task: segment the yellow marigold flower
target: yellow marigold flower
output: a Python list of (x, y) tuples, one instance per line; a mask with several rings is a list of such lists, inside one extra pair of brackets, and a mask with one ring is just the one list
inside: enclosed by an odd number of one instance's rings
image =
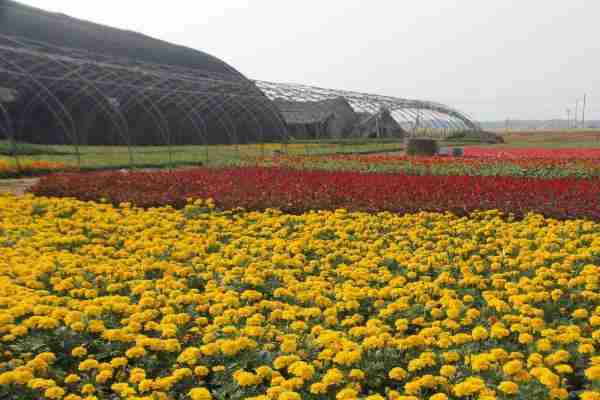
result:
[(498, 390), (506, 394), (512, 395), (518, 393), (519, 389), (519, 386), (515, 383), (511, 381), (502, 381), (498, 386)]
[(142, 381), (142, 380), (146, 378), (146, 373), (143, 369), (139, 368), (133, 368), (130, 372), (129, 381), (132, 383), (138, 383)]
[(285, 368), (293, 363), (299, 359), (299, 357), (295, 356), (288, 355), (284, 356), (280, 356), (275, 359), (273, 363), (274, 367), (277, 369), (281, 369)]
[(560, 374), (569, 374), (573, 373), (573, 369), (570, 365), (566, 364), (559, 364), (554, 367), (556, 371)]
[(277, 400), (301, 400), (302, 398), (300, 394), (296, 392), (292, 391), (283, 391), (277, 398)]
[(104, 332), (106, 328), (105, 327), (104, 322), (100, 320), (91, 320), (89, 323), (88, 330), (93, 333), (100, 333)]
[(323, 394), (327, 393), (328, 385), (325, 384), (320, 382), (316, 382), (318, 383), (313, 383), (310, 387), (310, 393), (315, 394)]
[(358, 393), (357, 391), (351, 388), (346, 388), (342, 390), (336, 395), (336, 400), (352, 400), (357, 399)]
[(208, 343), (210, 344), (202, 345), (200, 349), (202, 353), (206, 356), (212, 356), (216, 355), (219, 350), (219, 346), (215, 343)]
[(44, 392), (44, 396), (49, 399), (62, 399), (65, 394), (65, 390), (59, 387), (54, 386), (56, 387), (51, 387), (45, 390)]
[(365, 378), (365, 374), (362, 370), (358, 369), (352, 369), (348, 375), (349, 377), (350, 378), (354, 380), (362, 380)]
[(600, 379), (600, 365), (595, 365), (590, 367), (585, 370), (585, 376), (590, 380), (596, 380)]
[(258, 376), (246, 371), (237, 371), (233, 376), (239, 386), (250, 386), (259, 384), (261, 380)]
[(580, 400), (600, 400), (600, 392), (596, 391), (584, 391), (579, 394), (579, 396)]
[(93, 359), (87, 359), (79, 363), (79, 370), (82, 371), (86, 371), (98, 368), (99, 364), (97, 360)]
[(388, 375), (390, 379), (396, 380), (400, 381), (403, 380), (408, 376), (407, 371), (400, 367), (396, 367), (391, 370), (390, 371)]
[(542, 365), (544, 361), (543, 357), (541, 354), (537, 353), (532, 353), (528, 358), (527, 364), (528, 366), (529, 367)]
[(126, 383), (116, 383), (112, 385), (111, 384), (111, 389), (122, 397), (127, 397), (132, 395), (136, 393), (135, 389), (131, 387)]
[(194, 374), (199, 377), (202, 378), (206, 376), (210, 373), (210, 371), (207, 367), (203, 366), (198, 366), (194, 368)]
[(461, 309), (457, 307), (453, 307), (455, 308), (450, 308), (446, 310), (446, 312), (448, 316), (448, 318), (452, 319), (456, 319), (460, 317), (461, 311)]
[(220, 372), (224, 372), (226, 370), (225, 366), (221, 365), (217, 365), (217, 366), (212, 367), (212, 371), (216, 373)]
[(412, 396), (401, 396), (400, 393), (394, 390), (390, 390), (388, 393), (388, 399), (393, 400), (398, 400), (402, 398), (404, 398), (401, 400), (406, 400), (410, 397), (411, 399), (409, 400), (419, 400), (419, 398)]
[(426, 367), (426, 365), (425, 361), (420, 358), (418, 358), (410, 360), (407, 367), (408, 371), (413, 372), (418, 371)]
[(78, 346), (80, 347), (76, 347), (71, 351), (71, 355), (74, 357), (79, 357), (77, 358), (83, 357), (87, 355), (87, 351), (84, 347)]
[(448, 400), (448, 398), (446, 394), (442, 393), (437, 393), (429, 397), (429, 400)]
[(457, 369), (455, 366), (449, 365), (443, 365), (440, 369), (440, 375), (448, 378), (454, 376), (456, 373)]
[(181, 347), (180, 342), (176, 339), (169, 339), (164, 342), (164, 350), (168, 352), (176, 352), (180, 351)]
[(143, 393), (146, 392), (148, 392), (152, 390), (154, 385), (154, 381), (150, 379), (143, 379), (139, 382), (138, 387), (139, 391)]
[(296, 361), (288, 367), (288, 371), (294, 376), (299, 377), (303, 379), (308, 380), (312, 378), (315, 372), (315, 370), (313, 366), (305, 362), (301, 361)]
[(423, 385), (422, 384), (420, 380), (415, 380), (413, 381), (407, 382), (404, 386), (404, 390), (407, 394), (412, 395), (416, 395), (420, 392)]
[(521, 333), (518, 338), (519, 343), (524, 344), (528, 344), (533, 342), (534, 338), (531, 334), (527, 333)]
[(452, 351), (450, 352), (446, 352), (442, 355), (445, 361), (449, 363), (455, 362), (459, 361), (461, 357), (459, 353)]
[(473, 329), (472, 334), (473, 340), (478, 341), (486, 340), (489, 336), (488, 332), (485, 328), (481, 326), (477, 326), (477, 327)]
[(37, 324), (37, 327), (41, 329), (53, 329), (57, 328), (60, 324), (60, 322), (54, 318), (48, 317), (43, 317), (41, 318), (40, 318)]
[(496, 339), (501, 339), (505, 337), (510, 335), (510, 332), (502, 323), (498, 322), (492, 326), (490, 334), (490, 337)]
[(545, 339), (539, 339), (536, 343), (536, 347), (538, 351), (544, 352), (548, 352), (552, 350), (552, 344), (550, 341), (550, 340), (543, 338)]
[(569, 396), (569, 392), (564, 388), (552, 388), (550, 391), (550, 397), (553, 399), (564, 400), (568, 398)]
[(344, 378), (344, 377), (343, 373), (339, 370), (335, 368), (333, 368), (328, 370), (325, 374), (322, 379), (322, 381), (326, 386), (336, 385), (342, 382)]
[(45, 389), (51, 387), (56, 386), (56, 383), (52, 380), (45, 379), (39, 378), (34, 378), (27, 383), (27, 386), (33, 389)]
[(146, 354), (146, 350), (142, 347), (137, 346), (129, 349), (125, 352), (126, 357), (132, 359), (144, 357)]
[(205, 388), (192, 388), (188, 393), (189, 397), (190, 396), (191, 400), (212, 400), (212, 396), (209, 390)]
[(128, 359), (124, 357), (116, 357), (111, 360), (110, 363), (113, 368), (117, 368), (126, 366), (128, 363)]
[(105, 383), (110, 379), (111, 379), (113, 374), (112, 371), (102, 370), (104, 371), (101, 371), (96, 375), (95, 380), (96, 382), (101, 384)]
[(360, 360), (361, 356), (360, 351), (356, 350), (350, 351), (341, 351), (336, 354), (333, 361), (338, 364), (346, 366), (351, 365), (355, 363)]
[(572, 312), (571, 316), (576, 319), (585, 319), (587, 318), (589, 314), (587, 310), (585, 309), (579, 308), (581, 309), (576, 309), (576, 310)]
[(8, 385), (14, 382), (15, 380), (15, 373), (12, 371), (7, 371), (9, 372), (0, 373), (0, 385)]
[(503, 370), (504, 374), (509, 375), (513, 375), (517, 374), (523, 370), (523, 363), (519, 360), (512, 360), (503, 365)]
[(295, 340), (287, 339), (289, 340), (284, 340), (281, 344), (281, 351), (285, 353), (293, 353), (297, 351), (297, 344), (296, 340)]
[(459, 397), (463, 397), (470, 396), (479, 392), (485, 389), (485, 382), (481, 378), (477, 377), (469, 377), (463, 381), (453, 386), (453, 390), (454, 394)]
[(549, 388), (555, 388), (559, 386), (560, 380), (559, 376), (558, 376), (548, 369), (544, 367), (536, 367), (531, 370), (531, 375), (538, 379), (541, 383)]
[(257, 375), (262, 378), (266, 378), (270, 377), (273, 372), (273, 370), (268, 366), (261, 366), (255, 369)]
[(294, 391), (301, 388), (304, 384), (304, 380), (301, 378), (297, 377), (293, 377), (293, 378), (287, 380), (283, 379), (281, 383), (280, 382), (281, 387), (285, 389), (285, 390)]
[(201, 353), (200, 349), (195, 347), (190, 347), (188, 348), (187, 348), (178, 356), (177, 361), (178, 363), (187, 364), (191, 366), (195, 365), (197, 362), (197, 360)]
[(590, 354), (594, 352), (595, 350), (594, 345), (590, 343), (585, 343), (578, 346), (578, 352), (582, 354)]
[(43, 360), (45, 362), (49, 364), (51, 364), (56, 360), (56, 356), (51, 352), (45, 352), (37, 355), (36, 358), (37, 359)]
[(81, 389), (81, 393), (84, 394), (90, 394), (94, 393), (96, 389), (95, 388), (92, 384), (85, 384)]

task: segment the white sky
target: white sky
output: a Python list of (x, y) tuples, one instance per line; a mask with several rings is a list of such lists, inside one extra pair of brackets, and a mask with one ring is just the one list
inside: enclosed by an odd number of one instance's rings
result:
[(277, 81), (301, 83), (404, 97), (439, 101), (458, 108), (481, 120), (565, 118), (567, 106), (574, 109), (575, 101), (587, 92), (589, 97), (587, 119), (600, 119), (600, 0), (302, 0), (173, 0), (169, 1), (131, 0), (20, 0), (30, 5), (121, 28), (138, 31), (154, 37), (205, 51), (227, 62), (250, 78)]

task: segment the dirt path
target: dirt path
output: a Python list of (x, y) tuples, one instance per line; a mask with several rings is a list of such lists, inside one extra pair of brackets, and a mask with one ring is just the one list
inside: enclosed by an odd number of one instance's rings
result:
[(22, 179), (0, 179), (0, 194), (10, 193), (18, 196), (22, 196), (26, 190), (38, 182), (39, 178), (24, 178)]

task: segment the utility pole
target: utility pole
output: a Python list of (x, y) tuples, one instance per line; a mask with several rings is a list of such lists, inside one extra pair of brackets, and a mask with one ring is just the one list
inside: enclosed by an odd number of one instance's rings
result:
[(575, 105), (574, 125), (574, 128), (577, 128), (578, 126), (578, 114), (579, 100), (576, 100)]
[(570, 115), (571, 111), (568, 107), (566, 110), (567, 116), (567, 129), (570, 129), (571, 127), (571, 120)]
[(587, 94), (584, 94), (583, 101), (582, 119), (582, 127), (585, 128), (585, 117), (587, 101)]

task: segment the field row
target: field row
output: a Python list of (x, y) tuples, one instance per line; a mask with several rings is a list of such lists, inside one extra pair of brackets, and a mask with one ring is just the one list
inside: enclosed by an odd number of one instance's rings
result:
[(371, 155), (332, 155), (327, 157), (311, 156), (284, 156), (249, 159), (246, 165), (272, 166), (299, 169), (321, 169), (325, 170), (400, 173), (411, 175), (459, 175), (482, 176), (504, 176), (549, 178), (572, 177), (584, 178), (589, 177), (600, 177), (600, 149), (563, 149), (559, 150), (537, 149), (505, 149), (494, 147), (465, 147), (463, 157), (438, 156), (434, 157), (413, 157), (396, 154), (386, 155), (377, 154)]
[(0, 398), (30, 399), (190, 399), (273, 400), (366, 399), (370, 400), (521, 399), (597, 399), (600, 395), (600, 298), (599, 294), (600, 224), (583, 220), (559, 221), (532, 214), (520, 221), (508, 221), (496, 212), (477, 213), (468, 218), (428, 213), (408, 215), (316, 211), (296, 216), (279, 212), (217, 212), (209, 201), (196, 201), (179, 210), (168, 207), (145, 210), (133, 207), (27, 196), (22, 198), (0, 197), (0, 343)]
[(422, 211), (447, 212), (462, 215), (478, 210), (497, 210), (520, 217), (530, 212), (561, 219), (576, 218), (600, 219), (600, 179), (550, 179), (467, 176), (415, 176), (400, 174), (317, 171), (255, 167), (218, 169), (200, 168), (174, 171), (134, 172), (105, 172), (82, 174), (58, 174), (42, 178), (32, 190), (35, 194), (44, 196), (73, 197), (83, 200), (103, 200), (116, 204), (127, 202), (143, 207), (170, 205), (179, 208), (185, 207), (188, 198), (213, 199), (219, 209), (235, 209), (241, 207), (248, 210), (262, 210), (273, 208), (292, 213), (300, 213), (312, 210), (334, 210), (340, 208), (352, 211), (409, 213)]
[(236, 165), (243, 160), (268, 157), (274, 154), (283, 154), (297, 156), (305, 156), (352, 153), (356, 154), (373, 152), (400, 151), (404, 148), (402, 142), (378, 141), (366, 140), (362, 142), (318, 143), (292, 143), (288, 144), (274, 143), (238, 145), (219, 145), (203, 146), (199, 145), (181, 146), (134, 146), (130, 148), (123, 146), (79, 146), (79, 156), (73, 146), (22, 144), (17, 150), (18, 157), (14, 157), (7, 143), (0, 140), (0, 178), (43, 174), (53, 170), (90, 170), (132, 168), (158, 168), (205, 165), (214, 166)]
[[(22, 175), (36, 175), (58, 171), (98, 169), (110, 167), (114, 169), (123, 168), (179, 167), (204, 165), (213, 167), (236, 166), (259, 166), (302, 169), (318, 169), (325, 170), (400, 173), (411, 175), (448, 175), (503, 176), (547, 178), (574, 177), (581, 178), (600, 177), (600, 149), (564, 149), (551, 151), (544, 149), (508, 149), (477, 147), (464, 148), (464, 157), (437, 156), (433, 157), (408, 157), (397, 153), (368, 155), (362, 154), (335, 154), (353, 149), (358, 153), (368, 151), (368, 147), (358, 148), (324, 144), (288, 145), (284, 152), (282, 146), (273, 144), (262, 146), (241, 146), (237, 152), (234, 146), (211, 149), (211, 153), (199, 153), (192, 151), (175, 151), (171, 156), (162, 148), (150, 148), (135, 154), (133, 164), (129, 164), (128, 153), (123, 149), (114, 152), (85, 154), (78, 169), (76, 156), (57, 156), (45, 155), (20, 158), (18, 165), (16, 159), (0, 158), (0, 178)], [(397, 146), (397, 143), (382, 143), (381, 146)], [(99, 162), (88, 163), (90, 155)], [(377, 151), (386, 151), (383, 147)]]

